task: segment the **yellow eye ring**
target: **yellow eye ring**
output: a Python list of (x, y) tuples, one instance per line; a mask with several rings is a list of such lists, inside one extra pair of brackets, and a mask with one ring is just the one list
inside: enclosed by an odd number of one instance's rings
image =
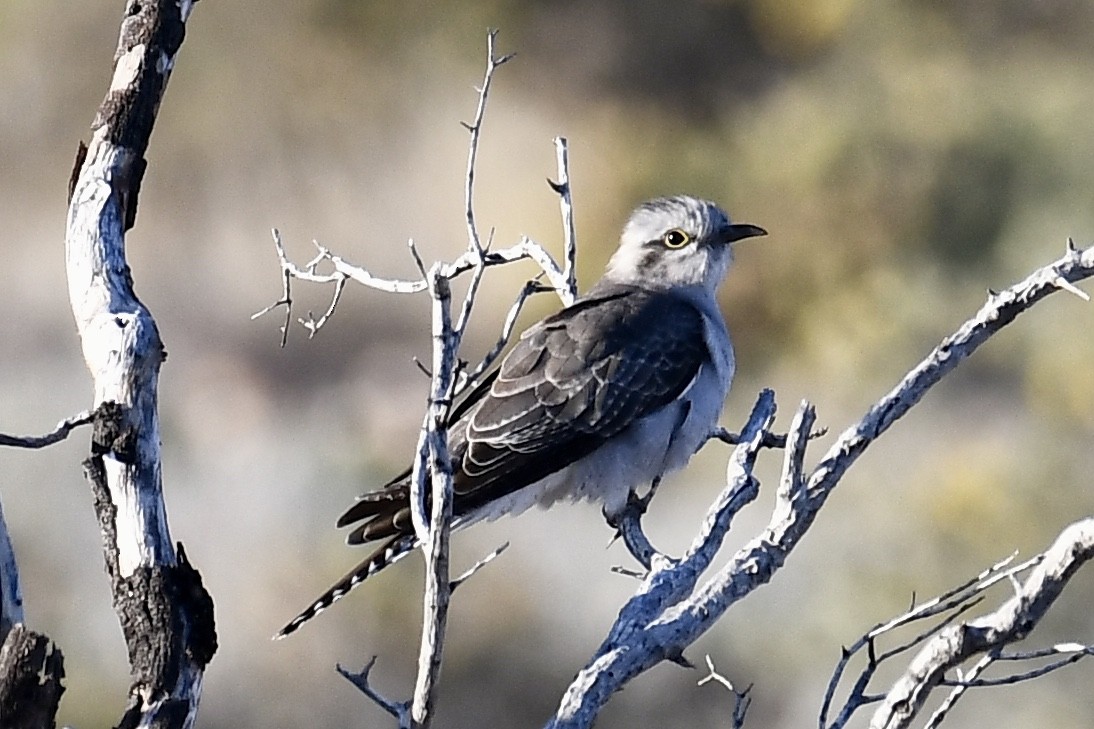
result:
[(677, 228), (669, 231), (664, 234), (661, 239), (666, 248), (673, 249), (678, 249), (683, 247), (691, 242), (691, 236), (681, 229)]

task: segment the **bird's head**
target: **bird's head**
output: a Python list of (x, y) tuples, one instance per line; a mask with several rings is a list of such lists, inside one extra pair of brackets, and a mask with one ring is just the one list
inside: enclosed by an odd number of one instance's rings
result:
[(732, 223), (726, 213), (714, 203), (687, 196), (675, 196), (655, 199), (642, 204), (631, 215), (622, 233), (619, 247), (608, 263), (606, 277), (620, 283), (636, 284), (653, 288), (667, 288), (681, 286), (700, 286), (713, 293), (723, 280), (733, 259), (732, 243), (745, 238), (766, 235), (766, 230), (754, 225)]

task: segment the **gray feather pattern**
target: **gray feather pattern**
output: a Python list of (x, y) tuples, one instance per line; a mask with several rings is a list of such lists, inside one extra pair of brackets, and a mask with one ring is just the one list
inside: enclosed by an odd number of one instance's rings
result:
[[(599, 498), (609, 512), (620, 507), (628, 490), (684, 465), (715, 425), (734, 371), (733, 352), (714, 294), (732, 261), (731, 242), (765, 232), (756, 226), (732, 224), (725, 212), (712, 203), (684, 196), (647, 201), (633, 212), (602, 280), (574, 304), (527, 330), (495, 371), (454, 409), (449, 431), (449, 447), (454, 469), (454, 529), (563, 498)], [(351, 545), (382, 539), (388, 540), (287, 625), (278, 636), (288, 635), (367, 578), (411, 552), (417, 545), (409, 510), (409, 469), (381, 489), (364, 495), (338, 519), (338, 527), (357, 524), (346, 539)]]

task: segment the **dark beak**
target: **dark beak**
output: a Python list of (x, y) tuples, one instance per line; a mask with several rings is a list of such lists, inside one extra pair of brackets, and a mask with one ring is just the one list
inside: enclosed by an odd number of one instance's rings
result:
[(731, 224), (725, 230), (725, 242), (730, 243), (747, 238), (767, 235), (767, 231), (759, 226), (748, 224)]

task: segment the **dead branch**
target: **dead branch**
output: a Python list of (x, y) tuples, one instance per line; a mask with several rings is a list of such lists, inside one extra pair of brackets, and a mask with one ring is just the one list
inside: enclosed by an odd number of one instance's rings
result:
[(95, 383), (92, 451), (84, 470), (92, 487), (115, 604), (129, 650), (133, 680), (121, 726), (191, 727), (196, 718), (204, 671), (216, 648), (211, 599), (180, 545), (176, 548), (169, 533), (162, 493), (157, 386), (165, 351), (152, 315), (136, 296), (125, 254), (125, 232), (134, 225), (141, 182), (147, 165), (144, 155), (159, 106), (183, 39), (192, 1), (129, 3), (124, 17), (109, 90), (94, 120), (90, 143), (81, 149), (73, 174), (66, 234), (66, 264), (70, 298), (86, 363)]
[(78, 414), (65, 419), (59, 422), (53, 431), (39, 436), (13, 436), (0, 433), (0, 446), (7, 446), (31, 449), (39, 449), (56, 443), (66, 439), (71, 432), (78, 427), (89, 424), (93, 421), (94, 412), (85, 410)]
[(680, 562), (654, 554), (653, 567), (636, 596), (622, 608), (606, 639), (571, 684), (548, 728), (589, 727), (609, 698), (633, 678), (663, 660), (681, 661), (684, 649), (719, 619), (726, 609), (772, 578), (810, 527), (823, 504), (861, 453), (926, 394), (937, 382), (986, 341), (1023, 312), (1056, 290), (1082, 293), (1073, 284), (1094, 275), (1094, 247), (1078, 251), (1070, 240), (1064, 256), (1030, 274), (1026, 279), (998, 293), (992, 293), (982, 308), (930, 353), (856, 423), (844, 431), (808, 477), (802, 472), (803, 454), (814, 417), (812, 405), (802, 402), (787, 438), (783, 477), (770, 524), (702, 585), (694, 587), (719, 546), (733, 516), (755, 497), (755, 484), (748, 488), (754, 451), (740, 449), (747, 443), (761, 446), (771, 420), (755, 421), (760, 411), (774, 412), (774, 400), (770, 393), (762, 394), (732, 459), (726, 487), (709, 510), (700, 535)]
[(937, 716), (939, 721), (968, 687), (994, 685), (1028, 680), (1073, 663), (1091, 652), (1090, 646), (1068, 646), (1066, 651), (1056, 650), (1055, 653), (1072, 653), (1072, 658), (1052, 664), (1048, 667), (994, 681), (976, 680), (977, 676), (992, 662), (1000, 659), (1001, 649), (1028, 636), (1062, 593), (1069, 581), (1094, 554), (1094, 518), (1087, 518), (1067, 526), (1043, 555), (1024, 582), (1015, 581), (1015, 594), (997, 609), (978, 618), (947, 627), (929, 639), (910, 664), (906, 672), (892, 687), (870, 721), (872, 729), (897, 729), (908, 726), (920, 711), (931, 692), (940, 685), (947, 685), (945, 676), (974, 656), (984, 656), (971, 672), (948, 684), (957, 686)]

